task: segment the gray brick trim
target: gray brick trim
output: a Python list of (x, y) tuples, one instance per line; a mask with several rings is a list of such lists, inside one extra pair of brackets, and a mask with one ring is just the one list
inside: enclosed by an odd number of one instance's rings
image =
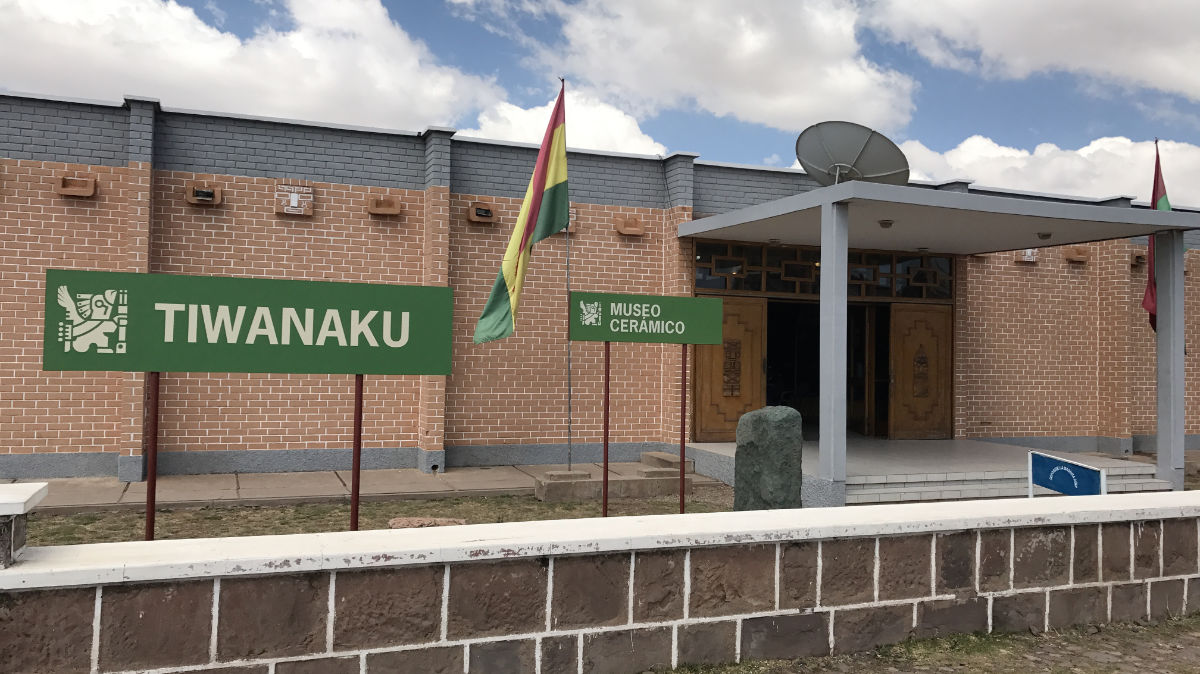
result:
[(425, 148), (423, 139), (410, 135), (394, 135), (337, 129), (302, 127), (276, 122), (164, 112), (158, 115), (154, 159), (155, 169), (250, 176), (294, 178), (326, 182), (423, 190), (425, 186)]
[(767, 202), (816, 189), (819, 185), (803, 172), (792, 170), (768, 170), (717, 164), (696, 161), (694, 167), (694, 211), (697, 217), (717, 214)]
[(127, 162), (152, 162), (153, 156), (155, 118), (158, 106), (155, 102), (141, 100), (129, 99), (126, 104), (128, 108), (127, 141), (128, 139)]
[(89, 103), (43, 100), (6, 96), (0, 98), (0, 157), (44, 161), (112, 166), (125, 166), (129, 154), (128, 133), (129, 129), (128, 112), (119, 104), (114, 106)]
[(685, 206), (689, 207), (693, 206), (694, 192), (694, 162), (695, 156), (681, 153), (677, 153), (667, 157), (664, 161), (665, 180), (669, 207)]
[(424, 147), (424, 172), (425, 188), (436, 186), (450, 187), (451, 183), (451, 141), (454, 131), (430, 128), (423, 133)]

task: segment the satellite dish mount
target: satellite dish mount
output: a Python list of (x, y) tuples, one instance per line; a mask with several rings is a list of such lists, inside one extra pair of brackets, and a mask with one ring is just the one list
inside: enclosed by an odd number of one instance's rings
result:
[(796, 143), (796, 157), (806, 173), (819, 183), (826, 186), (852, 180), (859, 180), (899, 185), (907, 185), (909, 177), (909, 165), (902, 151), (887, 137), (867, 127), (855, 123), (842, 121), (827, 121), (808, 127), (799, 136)]

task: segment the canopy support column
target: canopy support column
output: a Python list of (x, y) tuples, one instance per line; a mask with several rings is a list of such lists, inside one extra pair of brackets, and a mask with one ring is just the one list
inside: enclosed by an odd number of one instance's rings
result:
[(1173, 230), (1155, 234), (1155, 272), (1157, 291), (1157, 432), (1156, 442), (1157, 462), (1157, 477), (1170, 482), (1174, 490), (1182, 490), (1184, 486), (1185, 393), (1184, 257), (1183, 231)]
[(846, 505), (846, 409), (848, 245), (849, 205), (844, 203), (823, 203), (821, 212), (820, 335), (819, 465), (816, 479), (805, 485), (805, 505), (820, 506)]

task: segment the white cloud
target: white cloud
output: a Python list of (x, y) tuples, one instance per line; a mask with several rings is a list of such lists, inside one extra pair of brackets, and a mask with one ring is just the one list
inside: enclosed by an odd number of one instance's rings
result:
[[(908, 158), (914, 179), (939, 180), (955, 178), (968, 178), (983, 186), (1093, 197), (1128, 195), (1147, 202), (1151, 194), (1154, 160), (1154, 143), (1150, 141), (1135, 142), (1123, 137), (1098, 138), (1080, 149), (1063, 149), (1049, 143), (1040, 144), (1032, 151), (999, 145), (991, 139), (976, 135), (966, 139), (956, 147), (944, 153), (935, 152), (914, 139), (900, 144)], [(1200, 183), (1191, 178), (1200, 174), (1200, 146), (1181, 142), (1161, 141), (1159, 145), (1168, 196), (1176, 206), (1200, 206)]]
[(429, 49), (394, 23), (378, 0), (289, 0), (277, 3), (291, 16), (291, 27), (281, 31), (266, 27), (244, 40), (206, 24), (189, 8), (156, 0), (0, 0), (0, 80), (7, 89), (73, 97), (116, 99), (128, 93), (157, 97), (168, 106), (415, 130), (430, 125), (453, 125), (503, 98), (503, 91), (494, 81), (439, 64)]
[(1200, 23), (1200, 4), (1192, 0), (1145, 0), (1137, 3), (1124, 0), (920, 0), (876, 0), (864, 7), (865, 24), (886, 38), (909, 45), (933, 64), (998, 77), (1020, 79), (1037, 72), (1064, 71), (1124, 86), (1148, 87), (1200, 100), (1200, 41), (1196, 37), (1196, 28)]
[[(576, 3), (542, 0), (538, 10), (552, 12), (562, 23), (561, 43), (543, 45), (531, 63), (552, 64), (608, 101), (641, 117), (666, 109), (695, 109), (793, 132), (828, 118), (848, 119), (890, 131), (905, 126), (913, 110), (914, 81), (907, 75), (872, 64), (862, 55), (855, 33), (860, 11), (850, 0), (760, 0), (736, 5), (724, 0), (586, 0)], [(512, 20), (515, 13), (528, 12), (533, 0), (459, 0), (473, 10), (491, 9), (500, 20)]]
[[(666, 154), (666, 148), (642, 131), (633, 117), (585, 92), (568, 91), (566, 103), (566, 124), (567, 142), (570, 147), (655, 155)], [(544, 105), (526, 109), (507, 102), (501, 102), (480, 113), (478, 128), (461, 130), (459, 135), (533, 143), (541, 143), (554, 103), (552, 99)]]

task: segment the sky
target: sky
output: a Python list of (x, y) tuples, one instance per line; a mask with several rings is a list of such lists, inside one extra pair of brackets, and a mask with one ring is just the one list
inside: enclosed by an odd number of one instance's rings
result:
[(458, 128), (460, 135), (538, 143), (562, 76), (567, 80), (567, 139), (569, 147), (641, 154), (698, 153), (701, 160), (793, 168), (796, 135), (814, 123), (834, 119), (857, 122), (885, 132), (903, 149), (916, 180), (970, 179), (982, 186), (1096, 197), (1128, 195), (1146, 202), (1150, 195), (1156, 137), (1170, 200), (1177, 206), (1200, 206), (1200, 1), (1177, 0), (745, 0), (0, 0), (0, 91), (116, 101), (127, 95), (156, 98), (166, 107), (416, 131), (432, 126)]

